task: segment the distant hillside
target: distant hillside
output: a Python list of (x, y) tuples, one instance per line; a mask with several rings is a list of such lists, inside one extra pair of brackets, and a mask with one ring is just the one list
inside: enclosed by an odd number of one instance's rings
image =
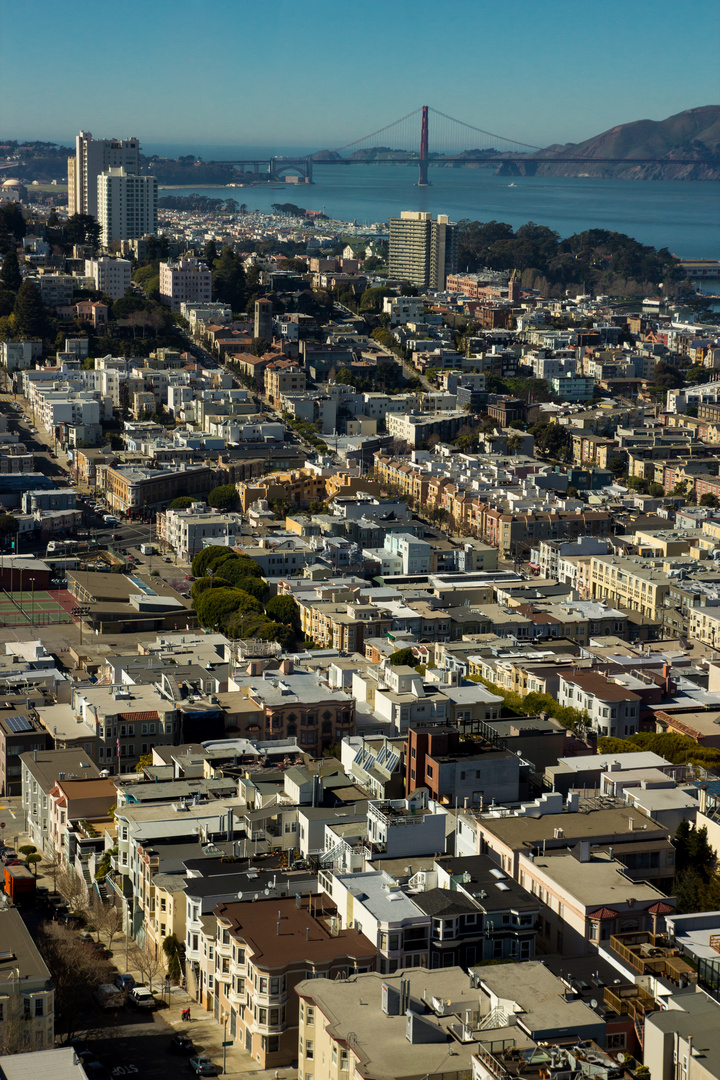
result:
[[(504, 163), (499, 170), (500, 175), (544, 175), (652, 180), (720, 180), (720, 106), (711, 105), (683, 111), (662, 121), (642, 120), (616, 126), (603, 133), (578, 144), (553, 145), (530, 156), (522, 164)], [(561, 163), (556, 165), (536, 163), (533, 158), (546, 158), (551, 155), (588, 157), (589, 161), (578, 164)], [(639, 158), (660, 159), (647, 164), (622, 163)], [(592, 159), (616, 158), (617, 164), (605, 162), (592, 163)], [(674, 164), (676, 158), (691, 159), (693, 164)]]

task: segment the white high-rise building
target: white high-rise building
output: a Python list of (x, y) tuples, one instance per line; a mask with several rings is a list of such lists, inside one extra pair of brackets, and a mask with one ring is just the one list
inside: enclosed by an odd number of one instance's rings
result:
[(97, 180), (100, 174), (112, 168), (124, 168), (128, 173), (140, 174), (140, 147), (138, 138), (122, 139), (93, 139), (91, 132), (81, 132), (76, 138), (76, 152), (74, 157), (68, 158), (68, 206), (70, 214), (77, 213), (88, 214), (98, 218), (98, 193)]
[(95, 259), (85, 261), (85, 276), (93, 278), (95, 289), (106, 294), (113, 300), (121, 299), (131, 284), (131, 274), (132, 266), (130, 260), (115, 258), (108, 256), (101, 256)]
[(101, 227), (101, 241), (106, 246), (114, 241), (136, 239), (157, 233), (157, 177), (131, 174), (123, 168), (111, 168), (97, 176), (97, 220)]

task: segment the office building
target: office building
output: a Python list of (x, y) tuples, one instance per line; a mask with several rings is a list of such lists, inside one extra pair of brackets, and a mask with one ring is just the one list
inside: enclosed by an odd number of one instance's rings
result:
[(161, 303), (169, 307), (174, 311), (179, 311), (182, 304), (194, 302), (209, 303), (211, 299), (212, 273), (205, 263), (195, 258), (189, 257), (160, 263), (159, 286)]
[(91, 132), (81, 132), (76, 138), (76, 152), (74, 157), (68, 158), (68, 209), (70, 214), (76, 213), (87, 214), (98, 217), (98, 194), (97, 181), (100, 174), (112, 168), (123, 168), (129, 173), (136, 174), (140, 172), (140, 147), (138, 138), (122, 139), (93, 139)]
[(109, 168), (97, 177), (97, 218), (101, 228), (101, 241), (106, 246), (115, 241), (140, 238), (157, 232), (157, 178), (152, 176), (142, 176), (131, 173), (124, 168)]
[(437, 220), (433, 220), (432, 214), (424, 212), (402, 211), (400, 218), (390, 218), (388, 270), (390, 278), (400, 278), (420, 287), (444, 290), (447, 276), (457, 270), (457, 226), (450, 222), (447, 215), (438, 215)]

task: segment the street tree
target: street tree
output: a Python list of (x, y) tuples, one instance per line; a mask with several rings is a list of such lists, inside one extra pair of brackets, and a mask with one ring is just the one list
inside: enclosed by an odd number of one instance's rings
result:
[(164, 970), (162, 954), (156, 957), (153, 953), (134, 944), (129, 951), (129, 959), (130, 965), (135, 967), (139, 972), (143, 981), (152, 993), (153, 981), (157, 981), (158, 977)]
[(112, 941), (124, 930), (124, 917), (122, 909), (111, 903), (104, 903), (97, 897), (92, 900), (87, 909), (88, 916), (98, 935), (98, 941), (102, 935), (106, 939), (108, 950), (112, 949)]
[(88, 1019), (95, 1014), (94, 991), (98, 984), (112, 981), (112, 965), (86, 945), (71, 931), (54, 923), (47, 922), (41, 925), (35, 937), (36, 944), (50, 972), (55, 991), (56, 1033), (61, 1030), (66, 1040), (80, 1034), (89, 1034)]

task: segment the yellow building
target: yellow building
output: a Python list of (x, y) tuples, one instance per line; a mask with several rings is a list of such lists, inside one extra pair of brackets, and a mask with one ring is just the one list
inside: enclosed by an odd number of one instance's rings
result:
[(638, 612), (651, 619), (656, 619), (660, 616), (664, 599), (670, 587), (670, 580), (662, 567), (651, 560), (638, 557), (606, 556), (592, 556), (590, 577), (592, 598), (604, 601), (610, 606)]

